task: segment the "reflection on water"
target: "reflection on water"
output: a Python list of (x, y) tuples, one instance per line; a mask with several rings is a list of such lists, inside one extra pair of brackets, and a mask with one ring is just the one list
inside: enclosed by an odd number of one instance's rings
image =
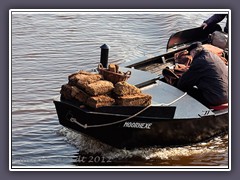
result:
[(64, 128), (59, 123), (52, 99), (59, 94), (60, 88), (67, 80), (68, 75), (82, 69), (94, 69), (100, 61), (100, 46), (105, 43), (110, 45), (109, 62), (119, 64), (126, 61), (130, 61), (141, 56), (147, 56), (156, 52), (165, 52), (167, 41), (171, 34), (175, 32), (199, 26), (212, 13), (186, 14), (177, 13), (167, 14), (151, 14), (147, 13), (139, 14), (88, 14), (68, 13), (12, 14), (12, 72), (12, 166), (75, 166), (92, 165), (92, 162), (81, 162), (85, 157), (96, 164), (102, 165), (157, 166), (185, 166), (189, 165), (203, 166), (228, 165), (228, 136), (218, 137), (209, 142), (184, 147), (135, 149), (130, 151), (115, 149)]

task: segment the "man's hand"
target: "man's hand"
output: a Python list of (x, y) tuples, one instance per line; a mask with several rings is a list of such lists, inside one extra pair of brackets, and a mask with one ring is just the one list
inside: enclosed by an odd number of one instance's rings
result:
[(204, 23), (200, 26), (204, 28), (202, 29), (204, 29), (208, 26), (207, 23)]

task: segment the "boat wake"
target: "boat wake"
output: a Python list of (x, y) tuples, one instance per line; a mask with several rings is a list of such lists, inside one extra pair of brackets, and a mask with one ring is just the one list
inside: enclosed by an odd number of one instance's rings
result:
[[(139, 148), (131, 150), (121, 149), (117, 149), (86, 136), (75, 132), (64, 127), (58, 130), (58, 134), (64, 136), (67, 142), (76, 147), (79, 151), (79, 152), (74, 159), (75, 161), (75, 165), (117, 165), (155, 165), (155, 166), (162, 165), (160, 166), (167, 165), (194, 165), (198, 166), (203, 165), (213, 166), (218, 165), (227, 165), (228, 161), (226, 154), (228, 154), (228, 135), (224, 135), (216, 137), (208, 142), (204, 142), (186, 146), (176, 147), (163, 147)], [(224, 158), (226, 158), (225, 163), (227, 164), (218, 164)]]

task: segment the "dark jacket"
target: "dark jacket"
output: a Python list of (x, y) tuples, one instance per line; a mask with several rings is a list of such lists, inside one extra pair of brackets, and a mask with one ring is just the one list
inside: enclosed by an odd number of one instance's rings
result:
[(208, 25), (216, 24), (220, 22), (226, 17), (227, 19), (226, 24), (224, 28), (224, 32), (228, 33), (228, 15), (226, 14), (215, 14), (208, 19), (209, 20), (204, 21), (204, 23), (206, 23)]
[(228, 101), (228, 70), (226, 66), (222, 60), (215, 54), (203, 49), (199, 54), (195, 56), (191, 65), (188, 71), (184, 73), (178, 82), (177, 87), (182, 90), (187, 92), (194, 86), (196, 86), (201, 93), (206, 103), (207, 101), (208, 105), (218, 105), (229, 102)]

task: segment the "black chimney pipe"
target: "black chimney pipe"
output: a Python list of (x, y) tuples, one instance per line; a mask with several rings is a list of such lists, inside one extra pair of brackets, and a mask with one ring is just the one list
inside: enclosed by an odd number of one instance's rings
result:
[(104, 44), (99, 48), (101, 48), (101, 52), (100, 63), (104, 66), (102, 67), (107, 68), (108, 62), (109, 47), (108, 45)]

